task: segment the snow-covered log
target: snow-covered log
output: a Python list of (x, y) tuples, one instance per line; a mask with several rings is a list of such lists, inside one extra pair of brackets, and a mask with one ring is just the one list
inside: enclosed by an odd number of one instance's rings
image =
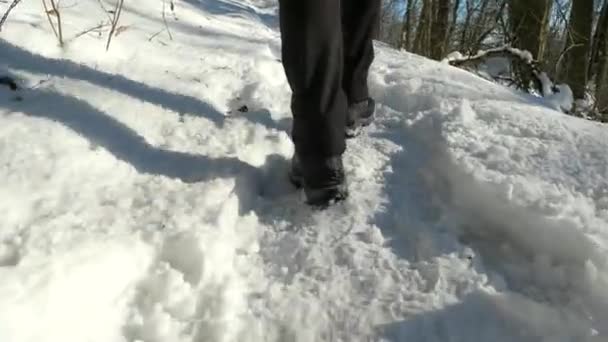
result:
[(499, 58), (505, 59), (509, 61), (510, 66), (508, 75), (489, 75), (493, 80), (502, 82), (507, 81), (509, 85), (513, 85), (527, 92), (536, 93), (547, 98), (554, 98), (558, 101), (559, 109), (566, 111), (570, 111), (572, 107), (571, 92), (567, 85), (556, 85), (551, 79), (547, 73), (541, 70), (538, 62), (530, 52), (507, 46), (497, 48), (488, 50), (480, 51), (475, 55), (469, 56), (464, 56), (457, 52), (448, 55), (444, 61), (454, 66), (469, 70), (477, 71), (480, 64), (488, 63), (488, 60)]

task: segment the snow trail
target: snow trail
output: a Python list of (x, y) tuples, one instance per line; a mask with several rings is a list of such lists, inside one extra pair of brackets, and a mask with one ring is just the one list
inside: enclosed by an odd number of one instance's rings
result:
[[(125, 32), (115, 39), (109, 53), (103, 53), (102, 39), (91, 34), (72, 40), (64, 51), (57, 48), (38, 8), (25, 4), (16, 10), (0, 41), (0, 69), (17, 77), (24, 88), (18, 95), (0, 88), (0, 175), (5, 181), (0, 190), (0, 341), (8, 341), (458, 341), (604, 341), (608, 335), (608, 224), (608, 157), (608, 134), (603, 126), (555, 113), (551, 103), (496, 85), (460, 70), (378, 44), (378, 55), (369, 82), (377, 104), (378, 119), (361, 138), (349, 141), (345, 161), (352, 197), (329, 211), (317, 212), (302, 205), (301, 195), (291, 188), (285, 175), (293, 149), (289, 139), (289, 92), (280, 62), (280, 41), (276, 26), (276, 6), (273, 1), (187, 0), (180, 2), (170, 24), (174, 40), (158, 33), (161, 7), (134, 0), (124, 11)], [(67, 36), (95, 23), (79, 14), (99, 11), (96, 1), (81, 1), (65, 12)]]

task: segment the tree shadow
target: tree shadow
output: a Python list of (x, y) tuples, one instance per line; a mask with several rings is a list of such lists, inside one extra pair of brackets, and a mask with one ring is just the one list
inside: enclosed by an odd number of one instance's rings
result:
[(93, 69), (87, 66), (67, 60), (47, 58), (27, 51), (0, 39), (0, 67), (5, 67), (9, 69), (69, 78), (85, 81), (98, 86), (117, 91), (146, 102), (183, 114), (195, 115), (209, 119), (219, 127), (223, 126), (226, 116), (210, 105), (194, 97), (170, 92), (160, 88), (152, 87), (143, 83), (132, 80), (120, 75)]
[[(236, 158), (211, 158), (204, 156), (160, 149), (149, 144), (145, 139), (132, 129), (86, 102), (71, 96), (41, 88), (26, 89), (27, 99), (23, 102), (18, 91), (15, 96), (4, 96), (0, 105), (11, 111), (19, 111), (31, 116), (45, 118), (61, 123), (89, 140), (92, 144), (103, 147), (117, 158), (130, 164), (139, 172), (155, 175), (160, 175), (190, 183), (201, 182), (216, 178), (234, 177), (236, 182), (235, 191), (239, 197), (243, 214), (249, 210), (257, 210), (256, 195), (272, 200), (294, 193), (287, 181), (277, 185), (276, 174), (280, 172), (286, 173), (288, 162), (284, 157), (276, 154), (269, 155), (262, 167), (255, 167)], [(112, 74), (66, 60), (48, 58), (29, 52), (0, 39), (0, 70), (3, 75), (13, 75), (12, 70), (18, 70), (86, 81), (98, 86), (110, 89), (182, 114), (193, 115), (210, 119), (218, 128), (222, 128), (231, 117), (221, 113), (208, 104), (194, 97), (173, 93), (132, 80), (120, 75)], [(291, 121), (287, 118), (278, 122), (273, 120), (268, 110), (262, 110), (239, 117), (272, 129), (287, 131)]]
[(244, 14), (251, 16), (255, 18), (259, 18), (260, 22), (269, 28), (276, 28), (278, 25), (278, 16), (274, 14), (263, 13), (258, 11), (253, 7), (241, 2), (226, 0), (217, 0), (213, 1), (205, 0), (183, 0), (187, 3), (193, 6), (203, 9), (204, 11), (214, 15), (223, 15), (236, 17), (240, 17)]
[[(233, 191), (239, 200), (239, 211), (241, 215), (254, 211), (263, 223), (273, 222), (275, 218), (260, 205), (260, 198), (268, 205), (294, 194), (295, 190), (287, 180), (288, 159), (278, 154), (268, 154), (263, 165), (257, 167), (233, 157), (222, 157), (214, 158), (206, 156), (168, 150), (153, 146), (134, 130), (83, 100), (47, 89), (32, 89), (27, 92), (28, 96), (25, 100), (1, 96), (0, 106), (9, 112), (20, 112), (32, 117), (43, 118), (62, 124), (89, 141), (92, 149), (102, 147), (116, 158), (129, 164), (140, 173), (178, 179), (186, 183), (204, 182), (216, 179), (234, 178), (235, 183)], [(284, 182), (277, 182), (277, 175), (284, 175)], [(289, 220), (289, 215), (282, 218)]]
[[(267, 44), (269, 41), (253, 36), (242, 36), (221, 30), (214, 29), (214, 27), (205, 26), (201, 24), (197, 25), (178, 20), (170, 20), (168, 24), (172, 32), (175, 31), (182, 32), (192, 36), (203, 37), (208, 37), (215, 42), (225, 41), (229, 42), (230, 48), (232, 50), (237, 54), (249, 53), (252, 52), (241, 47), (247, 44)], [(140, 17), (154, 22), (160, 26), (165, 24), (162, 18), (152, 16), (141, 10), (135, 7), (127, 7), (122, 11), (128, 11)], [(238, 43), (233, 42), (238, 40)]]
[(212, 158), (204, 156), (162, 149), (150, 145), (144, 138), (127, 126), (82, 100), (53, 91), (41, 89), (36, 89), (28, 92), (28, 98), (24, 101), (6, 101), (2, 106), (11, 111), (22, 112), (29, 116), (49, 119), (64, 125), (88, 140), (95, 146), (101, 146), (117, 158), (132, 165), (138, 172), (169, 177), (187, 182), (198, 182), (218, 178), (232, 177), (241, 174), (254, 174), (258, 172), (256, 168), (235, 158)]
[[(174, 111), (181, 115), (189, 115), (206, 118), (213, 122), (218, 128), (222, 128), (229, 117), (205, 102), (192, 96), (169, 92), (165, 89), (153, 87), (143, 83), (129, 79), (119, 74), (112, 74), (67, 60), (49, 58), (31, 53), (0, 38), (0, 70), (21, 70), (29, 72), (68, 78), (85, 81), (98, 86), (116, 91), (143, 101)], [(255, 123), (260, 124), (270, 129), (290, 131), (291, 119), (284, 119), (278, 122), (274, 120), (268, 110), (263, 109), (258, 111), (246, 113), (239, 116)]]

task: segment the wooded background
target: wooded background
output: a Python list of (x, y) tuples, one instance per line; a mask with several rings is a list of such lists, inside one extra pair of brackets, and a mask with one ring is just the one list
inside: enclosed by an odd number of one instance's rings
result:
[(568, 84), (572, 89), (577, 105), (578, 112), (591, 111), (595, 119), (608, 120), (608, 0), (384, 0), (379, 35), (379, 39), (395, 47), (440, 60), (456, 50), (464, 55), (474, 55), (479, 51), (507, 45), (531, 52), (538, 62), (538, 66), (557, 82)]

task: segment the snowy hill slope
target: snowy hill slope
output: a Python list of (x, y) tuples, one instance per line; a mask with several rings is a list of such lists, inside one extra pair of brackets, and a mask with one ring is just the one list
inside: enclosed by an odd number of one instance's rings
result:
[(300, 195), (286, 183), (285, 174), (293, 149), (289, 139), (289, 93), (280, 62), (280, 41), (276, 26), (276, 7), (272, 1), (182, 0), (169, 20), (173, 41), (162, 29), (162, 2), (128, 1), (120, 23), (126, 27), (105, 53), (103, 37), (91, 34), (69, 39), (97, 24), (104, 15), (95, 0), (79, 0), (64, 9), (67, 48), (58, 48), (38, 2), (25, 2), (17, 8), (0, 36), (0, 71), (18, 78), (23, 89), (16, 93), (0, 87), (0, 341), (464, 341), (607, 341), (608, 330), (608, 131), (601, 125), (572, 118), (551, 110), (548, 103), (487, 82), (463, 71), (380, 45), (369, 84), (378, 102), (378, 121), (361, 137), (349, 143), (346, 162), (352, 195), (348, 202), (321, 213), (302, 206)]

